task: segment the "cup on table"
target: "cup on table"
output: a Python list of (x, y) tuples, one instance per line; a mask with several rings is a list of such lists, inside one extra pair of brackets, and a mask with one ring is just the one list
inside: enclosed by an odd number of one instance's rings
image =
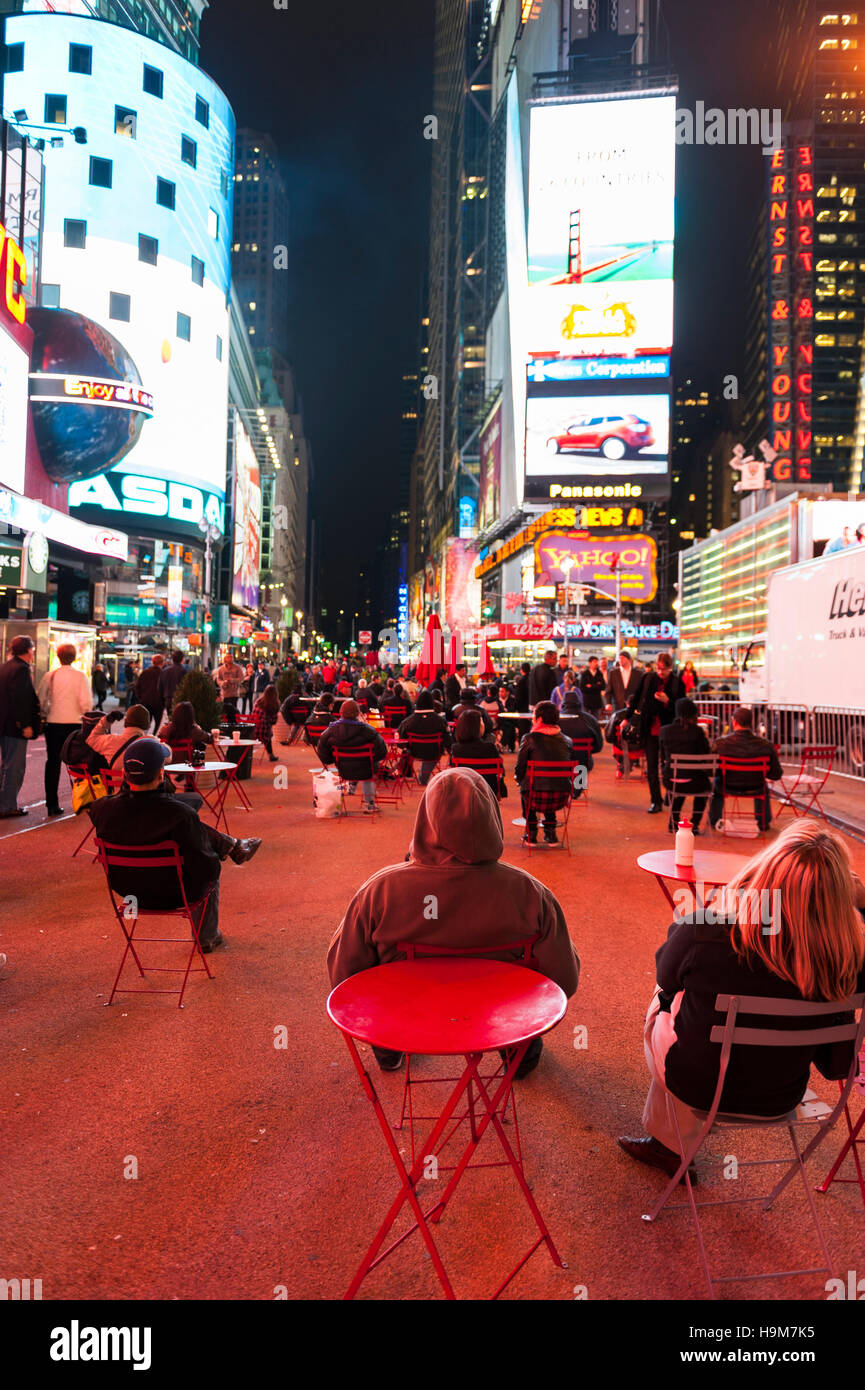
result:
[(232, 740), (235, 745), (239, 744), (240, 740), (240, 731), (233, 731), (232, 736)]
[(218, 742), (221, 736), (221, 732), (219, 728), (213, 728), (211, 732), (214, 743)]

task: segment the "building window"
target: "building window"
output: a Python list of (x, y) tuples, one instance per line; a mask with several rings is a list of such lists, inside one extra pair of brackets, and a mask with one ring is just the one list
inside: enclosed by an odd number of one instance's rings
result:
[(64, 219), (64, 247), (84, 250), (86, 246), (86, 220)]
[(46, 125), (54, 124), (65, 125), (67, 117), (67, 100), (66, 95), (46, 94), (44, 104), (44, 120)]
[(140, 261), (153, 265), (157, 265), (158, 257), (158, 240), (145, 234), (139, 234), (138, 242), (139, 246), (138, 256)]
[(220, 173), (220, 190), (223, 196), (227, 198), (228, 190), (228, 173), (223, 169)]
[(205, 265), (204, 261), (192, 255), (191, 262), (191, 266), (192, 280), (196, 285), (203, 286), (205, 273)]
[(177, 316), (177, 329), (176, 334), (178, 338), (187, 341), (191, 341), (191, 317), (178, 311)]
[(6, 49), (6, 72), (8, 73), (24, 71), (24, 42), (8, 45)]
[(40, 303), (43, 307), (54, 308), (60, 308), (60, 285), (56, 284), (42, 283), (40, 293)]
[(157, 176), (157, 185), (156, 200), (158, 204), (168, 209), (174, 210), (175, 206), (176, 185), (172, 182)]
[(223, 353), (223, 341), (221, 336), (217, 335), (216, 340), (216, 356), (218, 361), (222, 361)]
[(215, 239), (219, 236), (219, 218), (218, 214), (213, 208), (209, 208), (208, 213), (208, 232), (211, 237)]
[(163, 72), (151, 66), (144, 64), (143, 71), (143, 91), (158, 98), (162, 98), (163, 94)]
[(187, 136), (181, 135), (181, 160), (195, 169), (197, 162), (197, 147), (196, 142)]
[(120, 293), (110, 292), (109, 301), (109, 316), (111, 319), (129, 322), (131, 305), (130, 296), (125, 294)]
[(137, 113), (132, 109), (115, 105), (115, 134), (134, 139), (137, 138)]
[(112, 160), (96, 157), (90, 157), (90, 166), (89, 183), (93, 186), (108, 188), (112, 188)]
[(196, 96), (195, 107), (195, 117), (196, 121), (209, 129), (209, 105), (201, 96)]
[(70, 43), (68, 66), (70, 72), (82, 75), (92, 75), (92, 46)]

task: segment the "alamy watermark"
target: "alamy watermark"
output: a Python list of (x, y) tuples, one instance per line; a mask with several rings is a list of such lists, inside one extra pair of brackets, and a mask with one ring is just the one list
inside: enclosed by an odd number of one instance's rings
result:
[(738, 108), (734, 109), (706, 108), (704, 101), (697, 101), (693, 110), (686, 108), (676, 108), (675, 140), (678, 145), (760, 145), (764, 154), (770, 154), (782, 144), (782, 112), (780, 108)]
[(748, 888), (716, 893), (712, 885), (696, 883), (690, 887), (675, 890), (672, 896), (678, 914), (692, 918), (696, 925), (729, 926), (746, 921), (761, 923), (763, 936), (774, 936), (781, 932), (781, 890)]

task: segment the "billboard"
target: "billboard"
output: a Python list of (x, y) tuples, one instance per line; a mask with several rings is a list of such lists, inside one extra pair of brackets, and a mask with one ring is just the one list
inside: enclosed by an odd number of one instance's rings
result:
[(479, 511), (478, 525), (481, 531), (498, 519), (500, 507), (502, 441), (501, 420), (501, 402), (499, 402), (486, 421), (480, 436)]
[(233, 527), (232, 606), (251, 609), (258, 607), (261, 546), (261, 518), (262, 508), (260, 466), (249, 438), (238, 415), (235, 414), (234, 520)]
[(8, 488), (17, 493), (24, 493), (27, 431), (29, 355), (0, 324), (0, 487)]
[(652, 601), (657, 593), (657, 546), (654, 537), (645, 534), (596, 537), (585, 531), (547, 531), (536, 539), (534, 547), (536, 588), (567, 581), (571, 584), (597, 586), (602, 594), (615, 597), (616, 579), (610, 564), (616, 556), (622, 602), (645, 603)]
[(446, 543), (445, 564), (444, 626), (450, 629), (464, 630), (478, 627), (480, 620), (481, 585), (474, 577), (476, 555), (469, 541), (451, 537)]
[(525, 333), (527, 371), (526, 406), (525, 500), (548, 501), (564, 496), (606, 496), (605, 486), (632, 485), (630, 496), (669, 496), (670, 398), (670, 357), (673, 341), (673, 266), (675, 198), (675, 95), (653, 93), (535, 105), (531, 112)]

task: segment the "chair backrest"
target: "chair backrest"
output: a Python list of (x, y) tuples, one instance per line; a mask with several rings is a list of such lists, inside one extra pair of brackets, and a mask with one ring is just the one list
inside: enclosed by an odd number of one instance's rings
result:
[(712, 778), (717, 773), (718, 755), (714, 754), (677, 754), (671, 754), (671, 784), (690, 781), (694, 775), (703, 772)]
[(750, 785), (755, 785), (759, 782), (764, 784), (768, 777), (769, 767), (769, 761), (768, 757), (745, 759), (725, 757), (722, 753), (719, 757), (719, 762), (722, 784), (726, 783), (726, 778), (732, 773), (741, 778), (743, 774), (750, 774), (748, 780)]
[(105, 768), (100, 774), (101, 779), (107, 790), (109, 795), (113, 795), (121, 790), (125, 781), (125, 773), (122, 767)]
[(590, 755), (593, 752), (594, 746), (592, 739), (588, 738), (572, 738), (571, 741), (574, 752), (586, 755)]
[(317, 724), (310, 717), (305, 724), (305, 732), (308, 739), (313, 742), (317, 742), (329, 726), (329, 724)]
[(473, 759), (452, 755), (451, 762), (454, 767), (463, 767), (472, 769), (484, 778), (500, 800), (500, 794), (501, 782), (504, 777), (504, 765), (501, 757), (495, 757), (488, 759)]
[(391, 728), (397, 728), (407, 716), (404, 706), (392, 706), (384, 705), (380, 707), (385, 725)]
[(91, 771), (87, 764), (81, 763), (79, 764), (66, 764), (67, 771), (71, 783), (82, 780), (90, 783), (91, 775)]
[(192, 739), (187, 739), (183, 740), (172, 740), (170, 744), (172, 752), (172, 761), (177, 762), (190, 763), (192, 756), (194, 744)]
[(301, 705), (288, 710), (289, 718), (288, 722), (293, 725), (305, 725), (308, 719), (309, 711), (305, 706)]
[(344, 781), (353, 781), (369, 780), (374, 777), (375, 771), (372, 746), (353, 748), (344, 748), (334, 745), (333, 750), (335, 762), (340, 776)]
[[(95, 836), (98, 857), (106, 874), (109, 890), (120, 893), (120, 889), (114, 889), (111, 882), (111, 871), (117, 869), (132, 869), (173, 874), (177, 881), (179, 895), (185, 908), (189, 907), (183, 882), (183, 860), (176, 842), (167, 841), (144, 845), (121, 845), (105, 841)], [(159, 886), (164, 889), (166, 885), (164, 879)]]
[(409, 732), (407, 736), (408, 748), (410, 754), (423, 760), (432, 760), (433, 756), (437, 758), (441, 756), (443, 745), (442, 733), (430, 734), (417, 734)]
[(576, 762), (561, 760), (530, 760), (527, 765), (530, 786), (535, 778), (550, 780), (560, 780), (571, 784), (578, 764)]
[(830, 771), (837, 750), (835, 745), (806, 745), (802, 750), (802, 768), (818, 762), (825, 763), (827, 776)]
[(522, 955), (522, 963), (534, 969), (539, 969), (537, 960), (533, 957), (532, 948), (540, 938), (540, 932), (531, 936), (508, 942), (477, 947), (463, 947), (441, 946), (423, 942), (398, 941), (396, 949), (405, 953), (406, 960), (412, 960), (433, 957), (470, 958), (475, 957), (486, 958), (495, 958), (500, 954), (520, 951)]

